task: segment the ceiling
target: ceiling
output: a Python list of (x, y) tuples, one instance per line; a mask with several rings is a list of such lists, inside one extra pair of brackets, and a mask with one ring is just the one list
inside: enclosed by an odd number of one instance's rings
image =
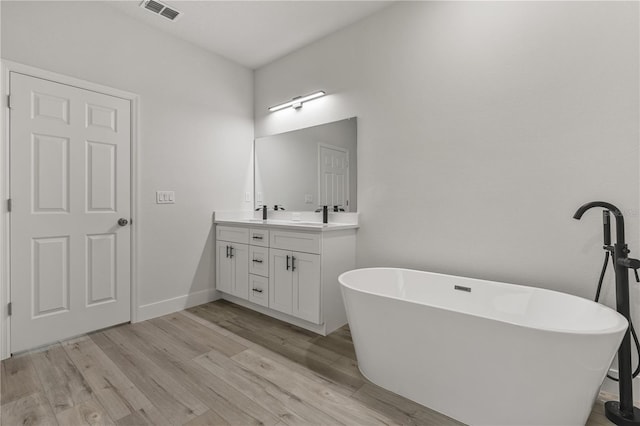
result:
[(181, 12), (181, 16), (174, 22), (140, 7), (141, 1), (127, 1), (106, 2), (112, 7), (143, 22), (252, 69), (258, 68), (270, 62), (357, 21), (391, 4), (392, 1), (235, 1), (182, 1), (176, 0), (160, 1)]

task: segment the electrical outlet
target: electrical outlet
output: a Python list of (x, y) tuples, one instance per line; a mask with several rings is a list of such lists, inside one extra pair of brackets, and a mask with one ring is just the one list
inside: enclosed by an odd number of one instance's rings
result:
[(305, 201), (304, 199), (305, 204), (312, 204), (313, 202), (313, 196), (310, 194), (305, 194)]
[(175, 192), (173, 191), (156, 191), (156, 204), (171, 204), (175, 203)]
[(247, 202), (251, 202), (251, 193), (249, 192), (245, 192), (245, 197), (244, 201)]

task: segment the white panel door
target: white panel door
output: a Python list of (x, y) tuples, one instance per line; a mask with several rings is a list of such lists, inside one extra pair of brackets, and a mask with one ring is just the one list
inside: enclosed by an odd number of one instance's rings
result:
[(340, 206), (346, 211), (349, 211), (349, 170), (348, 151), (342, 148), (324, 144), (319, 144), (319, 205)]
[(119, 218), (130, 220), (130, 101), (12, 72), (10, 76), (11, 109), (10, 114), (10, 183), (12, 203), (11, 222), (11, 297), (13, 312), (11, 319), (11, 352), (16, 352), (130, 320), (130, 228), (128, 224), (118, 225)]

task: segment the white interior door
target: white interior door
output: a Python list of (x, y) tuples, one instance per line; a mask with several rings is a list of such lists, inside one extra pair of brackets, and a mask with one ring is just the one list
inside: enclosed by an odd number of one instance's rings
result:
[(11, 219), (11, 349), (13, 353), (90, 331), (130, 320), (130, 226), (119, 222), (121, 218), (130, 221), (130, 101), (83, 89), (11, 72), (10, 77), (11, 106), (10, 113), (10, 183), (12, 204)]
[(341, 206), (345, 211), (349, 211), (349, 167), (348, 150), (339, 147), (323, 144), (319, 144), (319, 205), (337, 206)]

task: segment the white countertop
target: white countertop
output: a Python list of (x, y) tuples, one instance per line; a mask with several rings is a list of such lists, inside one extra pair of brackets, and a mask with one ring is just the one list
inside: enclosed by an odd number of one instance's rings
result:
[(227, 219), (216, 219), (214, 223), (222, 225), (245, 225), (258, 228), (265, 227), (296, 230), (317, 231), (323, 232), (339, 230), (356, 229), (360, 226), (356, 224), (350, 223), (332, 223), (324, 224), (320, 222), (286, 220), (270, 219), (266, 220), (245, 218), (231, 218)]

